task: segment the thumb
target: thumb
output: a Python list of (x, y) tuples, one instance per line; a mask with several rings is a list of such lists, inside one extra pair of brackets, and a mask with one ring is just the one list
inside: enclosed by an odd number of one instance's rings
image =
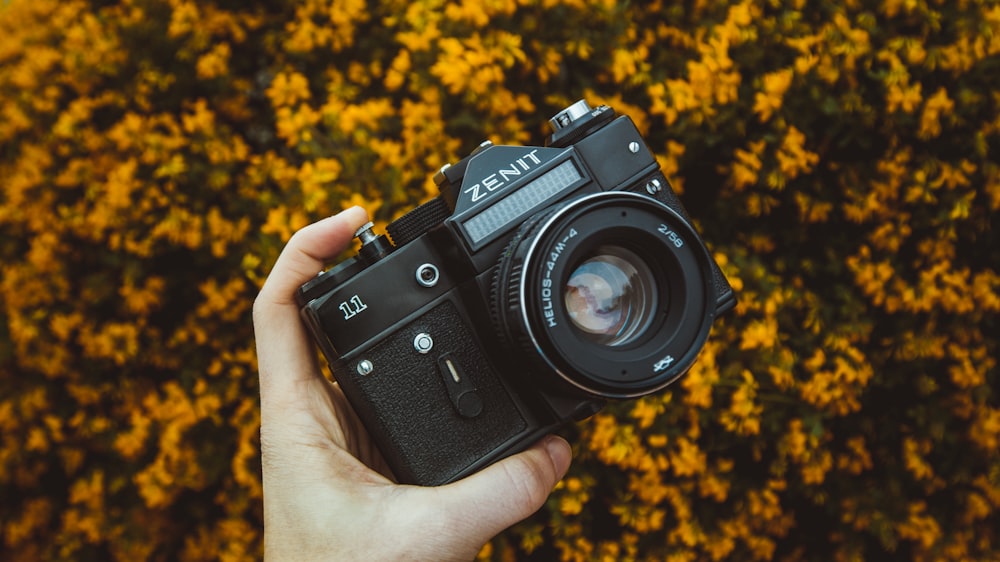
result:
[(459, 525), (467, 526), (468, 538), (478, 540), (481, 545), (508, 527), (530, 516), (542, 506), (556, 484), (565, 474), (569, 467), (571, 459), (570, 445), (561, 437), (547, 436), (527, 450), (499, 461), (475, 474), (443, 488), (448, 490), (441, 499), (448, 504), (443, 511), (449, 513), (461, 514)]

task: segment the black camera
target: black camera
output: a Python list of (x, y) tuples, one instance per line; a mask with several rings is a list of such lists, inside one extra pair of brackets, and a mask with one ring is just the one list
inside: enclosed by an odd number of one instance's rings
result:
[(661, 390), (688, 370), (703, 346), (715, 317), (735, 305), (735, 294), (705, 247), (631, 119), (604, 105), (593, 109), (582, 99), (549, 120), (554, 130), (545, 146), (499, 146), (486, 142), (457, 164), (446, 166), (434, 177), (441, 194), (387, 225), (388, 236), (374, 233), (370, 223), (357, 232), (361, 242), (359, 253), (302, 286), (297, 296), (305, 321), (330, 364), (335, 377), (400, 483), (436, 485), (453, 481), (523, 449), (566, 423), (593, 415), (610, 399), (634, 398)]

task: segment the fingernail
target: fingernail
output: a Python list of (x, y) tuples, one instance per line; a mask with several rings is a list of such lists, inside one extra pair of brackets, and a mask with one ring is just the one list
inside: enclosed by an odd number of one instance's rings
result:
[(562, 438), (555, 436), (548, 436), (545, 440), (544, 446), (560, 477), (568, 470), (571, 460), (572, 453), (569, 444)]

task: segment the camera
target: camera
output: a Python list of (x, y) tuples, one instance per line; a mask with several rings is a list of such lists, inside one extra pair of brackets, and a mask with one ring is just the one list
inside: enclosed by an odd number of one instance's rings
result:
[(598, 412), (608, 401), (635, 398), (662, 390), (690, 368), (704, 344), (715, 318), (735, 305), (734, 292), (706, 248), (631, 119), (604, 105), (592, 108), (582, 99), (551, 118), (552, 133), (543, 147), (483, 144), (456, 164), (443, 167), (434, 177), (440, 194), (406, 213), (377, 234), (370, 223), (358, 230), (359, 252), (300, 287), (296, 295), (304, 321), (329, 363), (333, 375), (400, 483), (436, 485), (454, 481), (531, 445), (543, 436)]

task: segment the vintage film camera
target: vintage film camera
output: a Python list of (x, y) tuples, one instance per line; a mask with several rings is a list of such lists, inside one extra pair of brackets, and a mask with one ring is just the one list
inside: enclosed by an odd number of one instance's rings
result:
[(553, 131), (546, 146), (495, 146), (487, 142), (457, 164), (445, 167), (434, 177), (441, 194), (388, 225), (389, 238), (373, 233), (370, 223), (357, 232), (362, 244), (358, 254), (302, 286), (297, 295), (304, 319), (330, 364), (335, 377), (400, 483), (436, 485), (453, 481), (520, 450), (563, 425), (595, 414), (608, 399), (634, 398), (661, 390), (689, 369), (706, 340), (714, 318), (735, 305), (735, 294), (704, 246), (631, 119), (603, 106), (593, 109), (582, 99), (550, 119)]

